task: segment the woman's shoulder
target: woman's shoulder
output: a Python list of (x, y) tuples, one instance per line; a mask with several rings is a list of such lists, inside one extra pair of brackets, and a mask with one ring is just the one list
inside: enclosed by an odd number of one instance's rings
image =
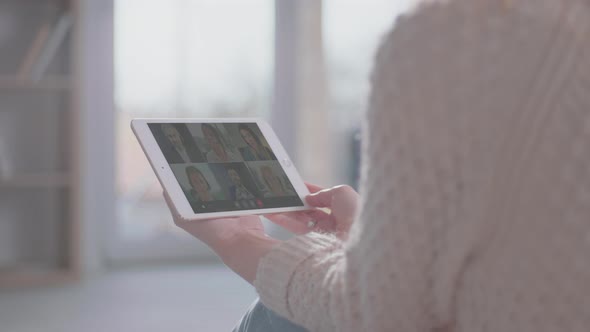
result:
[(207, 152), (206, 155), (207, 162), (219, 162), (219, 159), (216, 153), (212, 150), (211, 150)]
[(255, 161), (256, 159), (254, 154), (252, 150), (249, 146), (245, 146), (247, 147), (242, 147), (238, 149), (242, 157), (245, 161)]

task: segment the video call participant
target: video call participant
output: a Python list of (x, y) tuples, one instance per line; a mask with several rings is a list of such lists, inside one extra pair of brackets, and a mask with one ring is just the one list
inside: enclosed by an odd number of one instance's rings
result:
[(241, 178), (237, 170), (233, 168), (227, 168), (227, 174), (232, 184), (229, 188), (230, 199), (234, 201), (255, 199), (255, 196), (245, 187)]
[(227, 162), (242, 161), (236, 154), (225, 147), (222, 141), (217, 129), (213, 126), (205, 123), (201, 125), (201, 130), (211, 150), (207, 153), (206, 157), (208, 162)]
[(296, 193), (289, 189), (284, 186), (283, 181), (281, 181), (280, 177), (276, 176), (270, 166), (263, 166), (259, 168), (263, 180), (266, 186), (270, 191), (268, 194), (279, 197), (284, 196), (292, 196)]
[(198, 202), (208, 202), (216, 200), (224, 200), (225, 198), (223, 194), (219, 193), (212, 193), (210, 184), (202, 173), (199, 169), (193, 166), (188, 166), (185, 170), (191, 188), (188, 192), (187, 196), (189, 201)]
[(182, 135), (177, 127), (173, 124), (161, 124), (161, 130), (164, 136), (168, 140), (169, 144), (164, 144), (161, 147), (164, 154), (168, 162), (172, 164), (175, 163), (203, 162), (205, 160), (201, 152), (194, 142), (193, 140), (189, 133)]
[(276, 157), (270, 149), (262, 144), (260, 138), (256, 135), (252, 129), (245, 124), (240, 124), (238, 127), (242, 139), (246, 142), (248, 146), (240, 149), (241, 154), (245, 161), (272, 160), (276, 160)]

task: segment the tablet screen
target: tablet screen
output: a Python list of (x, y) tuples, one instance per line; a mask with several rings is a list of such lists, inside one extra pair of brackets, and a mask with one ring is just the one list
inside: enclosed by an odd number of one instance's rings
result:
[(173, 172), (194, 212), (199, 213), (220, 212), (224, 211), (286, 207), (295, 207), (304, 205), (276, 157), (256, 123), (149, 123), (149, 127)]

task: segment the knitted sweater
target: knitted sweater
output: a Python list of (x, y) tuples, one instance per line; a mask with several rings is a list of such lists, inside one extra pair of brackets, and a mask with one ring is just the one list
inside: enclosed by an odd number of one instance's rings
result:
[(385, 37), (377, 55), (365, 131), (361, 210), (345, 243), (327, 234), (315, 233), (297, 237), (276, 246), (259, 263), (255, 285), (264, 305), (312, 331), (590, 331), (590, 2), (586, 0), (457, 0), (424, 4), (407, 16), (399, 18), (392, 32)]

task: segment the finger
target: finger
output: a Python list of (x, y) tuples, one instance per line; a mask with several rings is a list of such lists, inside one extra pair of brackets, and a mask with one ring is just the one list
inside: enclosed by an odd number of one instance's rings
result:
[(304, 224), (297, 222), (294, 223), (288, 220), (284, 219), (277, 219), (279, 220), (274, 220), (272, 221), (274, 224), (279, 226), (296, 235), (300, 235), (308, 233), (308, 232), (312, 230), (308, 228), (306, 224)]
[(330, 219), (323, 219), (321, 220), (317, 220), (314, 227), (311, 229), (314, 231), (327, 233), (331, 233), (335, 232), (336, 228), (336, 224)]
[(305, 198), (308, 204), (314, 207), (331, 207), (332, 203), (332, 199), (335, 194), (335, 190), (333, 187), (328, 189), (324, 189), (309, 195)]
[(309, 218), (302, 212), (289, 212), (285, 213), (279, 213), (267, 214), (263, 216), (272, 221), (275, 220), (283, 220), (298, 221), (303, 222), (303, 220)]
[(311, 193), (315, 193), (324, 189), (324, 188), (317, 185), (306, 182), (305, 183), (307, 187), (310, 192)]
[(272, 214), (270, 215), (265, 215), (265, 217), (275, 224), (276, 224), (296, 234), (304, 234), (310, 231), (307, 226), (307, 222), (311, 219), (305, 215), (301, 215), (295, 216), (291, 214)]
[(281, 225), (281, 226), (286, 225), (290, 223), (297, 222), (297, 218), (293, 218), (293, 217), (287, 214), (272, 214), (268, 215), (263, 216), (272, 222)]
[[(310, 221), (311, 221), (315, 224), (311, 229), (315, 231), (327, 232), (331, 233), (336, 229), (336, 225), (333, 219), (330, 214), (318, 209), (319, 210), (315, 210), (307, 211), (308, 216)], [(309, 223), (308, 226), (309, 229)]]
[(274, 223), (296, 234), (305, 234), (311, 231), (331, 232), (335, 231), (336, 225), (328, 212), (317, 209), (307, 211), (286, 213), (281, 213), (265, 215), (265, 217)]
[(322, 221), (330, 221), (332, 216), (328, 213), (324, 211), (317, 209), (313, 209), (315, 210), (306, 211), (306, 214), (309, 219), (313, 219), (319, 222)]
[(342, 185), (331, 188), (322, 190), (318, 192), (311, 194), (306, 197), (306, 202), (310, 205), (314, 207), (324, 207), (331, 208), (334, 198), (336, 198), (341, 202), (348, 202), (353, 203), (357, 200), (358, 194), (350, 186)]
[(310, 219), (313, 219), (318, 221), (323, 220), (330, 220), (330, 214), (320, 209), (313, 209), (311, 210), (301, 211), (284, 213), (280, 213), (263, 215), (268, 219), (274, 222), (276, 221), (280, 223), (293, 222), (291, 223), (307, 224)]

